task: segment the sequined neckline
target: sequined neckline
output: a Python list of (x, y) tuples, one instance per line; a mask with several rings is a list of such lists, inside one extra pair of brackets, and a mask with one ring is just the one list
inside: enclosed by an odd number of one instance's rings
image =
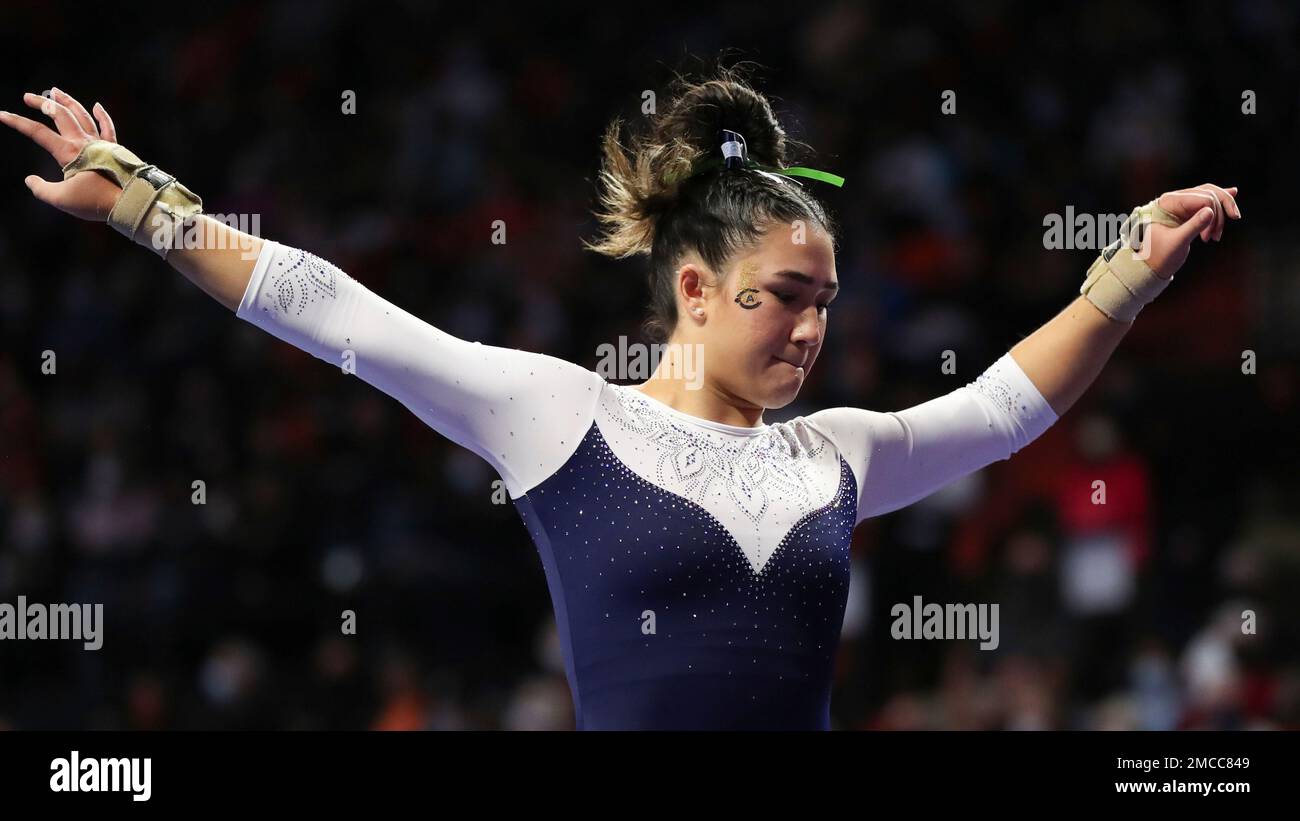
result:
[(770, 426), (766, 423), (756, 427), (741, 426), (731, 425), (701, 418), (685, 413), (642, 391), (638, 390), (631, 386), (614, 385), (610, 383), (612, 387), (624, 391), (633, 391), (636, 396), (643, 398), (654, 406), (677, 418), (692, 424), (725, 433), (744, 436), (755, 436), (764, 433)]

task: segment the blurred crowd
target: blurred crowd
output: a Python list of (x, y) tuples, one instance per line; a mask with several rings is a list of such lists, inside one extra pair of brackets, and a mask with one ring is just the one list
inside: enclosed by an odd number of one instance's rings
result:
[[(837, 299), (824, 352), (796, 403), (767, 415), (772, 422), (840, 404), (896, 411), (962, 386), (1074, 298), (1094, 251), (1044, 249), (1046, 214), (1124, 212), (1166, 190), (1208, 182), (1239, 186), (1243, 216), (1217, 244), (1197, 245), (1173, 285), (1143, 313), (1096, 384), (1054, 428), (1022, 452), (858, 529), (832, 708), (836, 728), (1075, 729), (1300, 728), (1300, 484), (1298, 477), (1300, 250), (1286, 218), (1297, 169), (1297, 7), (1282, 0), (1140, 8), (1112, 1), (1075, 8), (979, 2), (968, 9), (851, 2), (749, 8), (725, 3), (677, 15), (631, 14), (612, 4), (546, 9), (323, 3), (202, 5), (135, 30), (126, 18), (95, 28), (72, 25), (75, 3), (5, 3), (0, 28), (13, 70), (0, 82), (4, 107), (23, 112), (20, 94), (55, 85), (112, 113), (121, 142), (201, 194), (208, 212), (260, 214), (262, 235), (321, 254), (378, 293), (458, 337), (546, 353), (594, 368), (599, 344), (636, 336), (646, 299), (643, 260), (615, 262), (581, 251), (579, 237), (592, 237), (598, 136), (610, 117), (639, 118), (645, 89), (661, 94), (674, 68), (698, 70), (685, 56), (751, 58), (788, 131), (817, 149), (809, 164), (847, 177), (843, 190), (812, 183), (842, 223)], [(86, 653), (77, 642), (0, 641), (0, 728), (568, 728), (574, 720), (541, 564), (513, 506), (500, 503), (488, 465), (428, 429), (394, 400), (237, 319), (155, 257), (102, 225), (82, 224), (35, 201), (20, 183), (28, 172), (57, 179), (54, 161), (20, 135), (6, 132), (0, 241), (0, 601), (103, 602), (104, 648)], [(1000, 604), (1000, 645), (891, 639), (891, 606), (915, 597)], [(940, 372), (942, 351), (957, 353), (957, 375)], [(489, 242), (496, 219), (509, 226), (506, 245)], [(955, 90), (955, 114), (941, 114), (942, 91)], [(356, 614), (355, 636), (340, 631), (344, 610)]]

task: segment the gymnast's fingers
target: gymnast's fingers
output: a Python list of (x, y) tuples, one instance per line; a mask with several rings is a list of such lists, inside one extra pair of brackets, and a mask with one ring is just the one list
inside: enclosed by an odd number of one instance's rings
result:
[(67, 93), (53, 87), (50, 90), (52, 98), (58, 103), (68, 108), (84, 132), (91, 137), (98, 137), (98, 130), (93, 119), (80, 102)]
[(110, 142), (117, 142), (115, 126), (111, 118), (105, 108), (97, 101), (92, 108), (97, 118), (100, 126), (99, 131), (101, 138)]
[(72, 150), (67, 140), (43, 124), (10, 112), (0, 112), (0, 121), (28, 137), (46, 150), (62, 165), (74, 158), (77, 151)]
[(84, 140), (87, 136), (71, 112), (65, 107), (50, 97), (29, 93), (24, 94), (24, 102), (30, 107), (38, 109), (44, 114), (54, 120), (55, 124), (60, 135), (71, 140), (80, 138)]

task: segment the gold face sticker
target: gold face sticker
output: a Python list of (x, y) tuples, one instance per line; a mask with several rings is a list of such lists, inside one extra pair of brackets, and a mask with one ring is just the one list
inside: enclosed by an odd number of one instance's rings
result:
[(750, 263), (743, 266), (739, 271), (739, 279), (740, 289), (736, 296), (734, 301), (743, 308), (753, 310), (763, 303), (755, 298), (759, 291), (754, 285), (755, 277), (757, 273), (757, 266)]

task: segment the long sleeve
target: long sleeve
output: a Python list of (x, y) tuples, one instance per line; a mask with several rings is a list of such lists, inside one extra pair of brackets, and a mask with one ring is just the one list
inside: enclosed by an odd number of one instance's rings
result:
[(1005, 354), (974, 381), (945, 395), (899, 412), (879, 412), (847, 407), (828, 409), (809, 415), (806, 420), (834, 442), (854, 473), (859, 489), (857, 521), (900, 509), (934, 492), (961, 477), (998, 460), (1006, 459), (1043, 433), (1059, 418), (1009, 353)]
[(592, 421), (603, 381), (597, 373), (551, 356), (466, 341), (446, 333), (374, 293), (329, 262), (303, 250), (267, 240), (262, 249), (236, 315), (288, 343), (363, 380), (401, 402), (431, 428), (487, 460), (501, 476), (511, 497), (517, 498), (558, 469), (575, 450)]

